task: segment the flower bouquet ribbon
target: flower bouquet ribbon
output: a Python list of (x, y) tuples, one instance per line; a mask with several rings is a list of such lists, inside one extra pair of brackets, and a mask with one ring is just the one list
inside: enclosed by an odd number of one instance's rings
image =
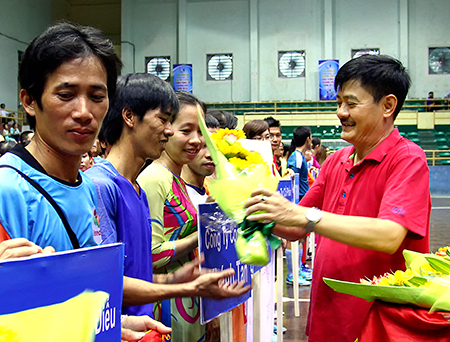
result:
[[(403, 254), (407, 271), (398, 270), (392, 273), (386, 273), (379, 277), (374, 276), (374, 279), (361, 279), (359, 283), (341, 281), (324, 277), (323, 279), (326, 284), (338, 292), (352, 295), (366, 300), (369, 302), (377, 299), (383, 301), (393, 303), (415, 305), (427, 309), (431, 312), (438, 311), (443, 311), (450, 312), (450, 258), (448, 255), (436, 254), (424, 254), (404, 249)], [(443, 248), (448, 251), (448, 247)]]
[(255, 151), (250, 151), (243, 147), (239, 140), (245, 138), (244, 132), (240, 130), (221, 129), (210, 135), (200, 111), (198, 113), (200, 128), (212, 158), (215, 164), (216, 178), (211, 180), (208, 190), (225, 214), (238, 224), (238, 234), (235, 246), (237, 255), (240, 261), (249, 264), (260, 266), (266, 265), (270, 259), (267, 244), (274, 248), (279, 247), (280, 241), (272, 236), (273, 224), (267, 224), (260, 222), (255, 223), (247, 220), (243, 206), (246, 200), (250, 197), (253, 190), (259, 187), (265, 187), (275, 191), (279, 181), (271, 174), (269, 166), (264, 160), (261, 154)]

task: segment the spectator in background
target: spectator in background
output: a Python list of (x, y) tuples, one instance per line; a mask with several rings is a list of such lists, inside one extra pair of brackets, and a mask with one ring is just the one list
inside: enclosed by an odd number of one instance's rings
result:
[(237, 117), (232, 114), (229, 112), (213, 109), (208, 109), (206, 114), (209, 114), (216, 118), (218, 121), (221, 129), (222, 128), (235, 129), (237, 125), (237, 121), (238, 121)]
[(431, 90), (428, 94), (428, 95), (426, 103), (426, 111), (428, 112), (432, 112), (437, 109), (436, 102), (434, 99), (434, 92), (432, 91)]
[(90, 150), (87, 152), (86, 152), (82, 155), (80, 163), (80, 170), (84, 172), (93, 166), (94, 162), (93, 163), (93, 158)]
[(318, 162), (321, 167), (323, 166), (323, 164), (329, 155), (330, 153), (330, 149), (327, 147), (323, 145), (321, 145), (320, 151), (316, 157)]
[(9, 114), (5, 109), (5, 103), (1, 103), (0, 106), (0, 111), (1, 121), (3, 124), (8, 122), (7, 118), (3, 118), (10, 115)]
[(24, 147), (28, 145), (31, 141), (34, 135), (34, 132), (29, 130), (25, 131), (23, 131), (20, 135), (19, 141)]
[(268, 117), (264, 119), (269, 125), (269, 131), (271, 142), (273, 157), (273, 173), (280, 177), (285, 176), (281, 172), (281, 163), (280, 159), (282, 155), (281, 156), (280, 149), (280, 144), (282, 140), (282, 132), (280, 122), (272, 117)]
[(265, 141), (270, 141), (270, 139), (269, 126), (267, 122), (263, 120), (253, 120), (248, 122), (244, 125), (243, 130), (245, 134), (247, 139)]
[(321, 149), (321, 142), (320, 138), (316, 137), (313, 137), (312, 140), (312, 162), (311, 166), (313, 166), (318, 169), (321, 167), (317, 160), (317, 155), (320, 153)]
[(19, 141), (21, 132), (20, 131), (17, 123), (15, 122), (14, 122), (11, 127), (10, 130), (10, 136), (14, 138), (17, 142)]

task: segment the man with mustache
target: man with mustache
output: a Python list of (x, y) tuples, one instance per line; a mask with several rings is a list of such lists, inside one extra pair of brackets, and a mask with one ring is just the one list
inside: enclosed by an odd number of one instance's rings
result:
[(347, 62), (339, 71), (335, 80), (338, 107), (337, 113), (342, 125), (341, 137), (353, 145), (336, 152), (326, 160), (316, 181), (297, 207), (281, 196), (266, 189), (257, 189), (247, 204), (247, 214), (263, 211), (248, 218), (252, 220), (267, 220), (276, 222), (275, 234), (293, 240), (303, 237), (306, 233), (314, 231), (319, 235), (311, 291), (311, 300), (307, 328), (310, 342), (333, 340), (337, 342), (353, 341), (360, 335), (364, 321), (373, 303), (368, 303), (363, 299), (335, 292), (322, 281), (323, 276), (358, 283), (360, 278), (378, 276), (390, 271), (405, 268), (402, 252), (404, 248), (421, 252), (429, 252), (429, 221), (431, 206), (429, 187), (429, 172), (425, 155), (421, 148), (400, 135), (398, 129), (394, 129), (394, 121), (404, 103), (410, 84), (410, 78), (400, 62), (388, 56), (365, 55)]

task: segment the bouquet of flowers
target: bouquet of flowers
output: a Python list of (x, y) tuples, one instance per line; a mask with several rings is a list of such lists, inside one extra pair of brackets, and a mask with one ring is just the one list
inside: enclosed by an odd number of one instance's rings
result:
[(267, 242), (274, 248), (279, 247), (280, 241), (271, 235), (273, 224), (266, 224), (259, 222), (252, 222), (245, 219), (246, 215), (243, 206), (246, 200), (250, 197), (253, 190), (259, 187), (265, 187), (273, 190), (277, 190), (278, 180), (270, 173), (270, 168), (260, 152), (250, 150), (244, 147), (245, 135), (243, 131), (237, 130), (221, 129), (211, 135), (208, 131), (200, 110), (198, 116), (202, 133), (216, 168), (216, 179), (210, 182), (208, 190), (225, 214), (238, 224), (238, 235), (235, 246), (237, 254), (241, 262), (261, 266), (266, 265), (269, 261)]
[(324, 282), (336, 291), (365, 299), (369, 302), (376, 299), (387, 302), (403, 304), (411, 304), (428, 309), (432, 312), (437, 311), (450, 311), (450, 251), (448, 247), (440, 248), (435, 254), (424, 254), (404, 249), (403, 254), (405, 261), (406, 271), (398, 270), (394, 272), (385, 274), (378, 277), (374, 276), (373, 279), (361, 279), (359, 284), (350, 282), (340, 281), (328, 278), (324, 278)]

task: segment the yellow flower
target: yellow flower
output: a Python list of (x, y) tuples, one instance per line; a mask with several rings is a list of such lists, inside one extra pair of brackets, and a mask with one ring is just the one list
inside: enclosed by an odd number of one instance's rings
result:
[(225, 128), (226, 129), (221, 129), (211, 135), (212, 140), (217, 144), (219, 141), (223, 141), (229, 144), (230, 145), (234, 144), (237, 140), (246, 138), (245, 134), (242, 130), (238, 130)]

